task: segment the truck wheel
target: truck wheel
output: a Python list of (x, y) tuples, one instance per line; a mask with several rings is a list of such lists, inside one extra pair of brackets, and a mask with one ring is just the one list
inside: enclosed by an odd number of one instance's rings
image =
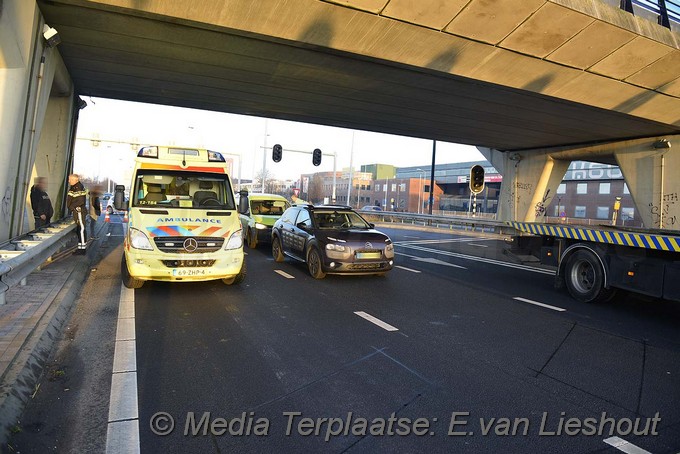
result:
[(609, 299), (613, 296), (614, 290), (604, 288), (605, 273), (600, 262), (595, 254), (586, 250), (577, 250), (568, 259), (565, 269), (564, 276), (567, 289), (573, 298), (581, 302), (589, 303), (593, 303), (605, 301)]
[(248, 228), (246, 236), (246, 240), (247, 244), (250, 249), (256, 249), (258, 243), (256, 234), (253, 234), (252, 230)]
[(284, 261), (284, 255), (282, 250), (281, 243), (280, 239), (278, 237), (274, 237), (272, 243), (272, 254), (275, 261), (275, 262), (280, 263)]
[(309, 272), (312, 277), (316, 279), (323, 279), (327, 274), (323, 272), (322, 265), (322, 261), (318, 251), (316, 248), (312, 247), (309, 251), (307, 257), (307, 263)]
[(247, 272), (247, 268), (245, 260), (244, 259), (241, 269), (237, 275), (231, 278), (222, 279), (222, 282), (227, 285), (239, 285), (245, 280)]
[(132, 277), (129, 273), (124, 253), (123, 252), (121, 263), (121, 272), (123, 283), (126, 288), (133, 289), (138, 289), (142, 287), (145, 281)]

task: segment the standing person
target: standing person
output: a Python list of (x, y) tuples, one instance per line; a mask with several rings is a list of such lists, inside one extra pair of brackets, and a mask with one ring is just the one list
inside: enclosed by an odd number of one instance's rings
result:
[(30, 191), (30, 199), (35, 222), (35, 229), (43, 227), (49, 224), (54, 213), (51, 201), (46, 191), (47, 189), (47, 179), (44, 177), (37, 177)]
[(77, 227), (76, 232), (78, 236), (78, 250), (85, 250), (87, 245), (85, 219), (85, 213), (87, 192), (82, 184), (79, 180), (79, 176), (76, 174), (70, 174), (68, 178), (69, 188), (67, 195), (67, 206), (74, 218)]
[(97, 185), (89, 192), (89, 216), (90, 232), (90, 236), (93, 240), (97, 239), (95, 232), (98, 219), (101, 214), (101, 186)]

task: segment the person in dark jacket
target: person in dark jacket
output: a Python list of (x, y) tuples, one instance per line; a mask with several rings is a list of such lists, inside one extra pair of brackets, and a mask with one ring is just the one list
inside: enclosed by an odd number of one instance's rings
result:
[(77, 174), (72, 174), (68, 176), (69, 187), (67, 197), (67, 207), (73, 215), (76, 225), (76, 232), (78, 236), (78, 249), (84, 251), (87, 245), (86, 230), (86, 224), (85, 217), (87, 193)]
[(36, 230), (49, 224), (54, 213), (51, 201), (46, 191), (47, 189), (47, 179), (44, 177), (37, 177), (30, 191), (30, 199), (34, 217)]
[(96, 228), (99, 217), (101, 214), (101, 200), (102, 190), (101, 186), (97, 185), (89, 191), (89, 209), (88, 214), (90, 229), (90, 238), (96, 241)]

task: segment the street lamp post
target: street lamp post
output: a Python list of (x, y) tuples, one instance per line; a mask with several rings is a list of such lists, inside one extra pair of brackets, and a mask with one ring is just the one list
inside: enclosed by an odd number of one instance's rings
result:
[(422, 209), (422, 198), (423, 190), (422, 186), (425, 173), (426, 172), (422, 169), (419, 168), (415, 170), (420, 173), (419, 176), (419, 182), (418, 189), (419, 193), (418, 202), (418, 208), (417, 213), (421, 215)]

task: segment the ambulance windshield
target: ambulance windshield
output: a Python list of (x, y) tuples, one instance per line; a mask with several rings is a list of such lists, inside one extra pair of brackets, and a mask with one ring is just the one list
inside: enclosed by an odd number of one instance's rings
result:
[(132, 207), (155, 207), (212, 210), (234, 210), (235, 206), (233, 194), (227, 175), (208, 173), (177, 171), (141, 170), (136, 175), (132, 201)]

